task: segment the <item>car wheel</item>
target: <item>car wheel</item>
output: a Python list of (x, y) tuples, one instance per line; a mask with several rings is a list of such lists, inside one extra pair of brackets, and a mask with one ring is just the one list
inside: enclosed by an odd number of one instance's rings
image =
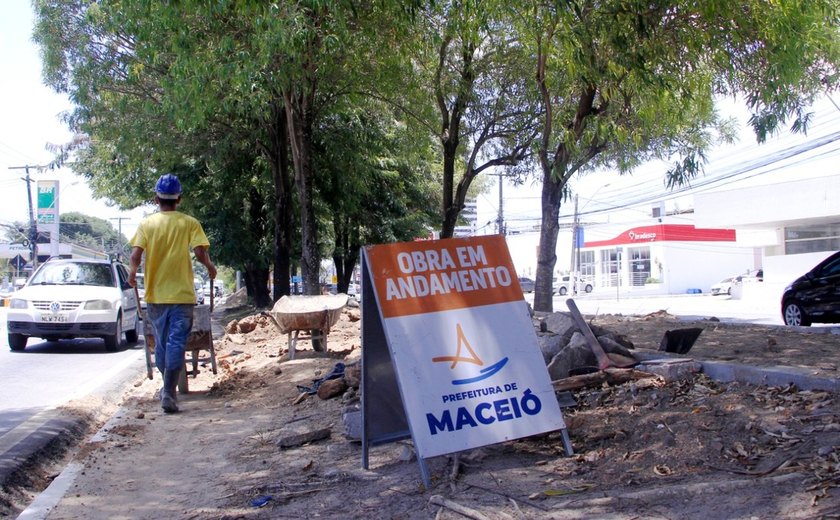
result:
[(567, 294), (567, 292), (568, 292), (566, 287), (560, 287), (559, 292), (560, 295), (563, 296)]
[(113, 335), (105, 336), (104, 339), (106, 351), (111, 352), (116, 352), (120, 345), (122, 339), (121, 316), (118, 316), (116, 323), (115, 334)]
[(795, 302), (790, 302), (785, 305), (783, 313), (783, 318), (786, 325), (791, 326), (810, 326), (812, 323), (800, 306)]
[(28, 337), (24, 335), (20, 334), (12, 333), (8, 333), (8, 341), (11, 351), (23, 351), (25, 348), (27, 343)]
[(125, 337), (128, 344), (134, 344), (138, 342), (139, 336), (140, 321), (139, 314), (136, 320), (135, 319), (135, 324), (134, 329), (125, 332)]
[(587, 284), (585, 287), (585, 292), (587, 293), (591, 293), (593, 289), (593, 287), (591, 284)]

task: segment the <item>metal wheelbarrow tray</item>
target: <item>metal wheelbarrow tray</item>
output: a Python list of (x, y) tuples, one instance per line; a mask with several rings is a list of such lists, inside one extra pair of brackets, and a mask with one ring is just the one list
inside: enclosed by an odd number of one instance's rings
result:
[(267, 313), (281, 333), (288, 334), (288, 343), (289, 359), (294, 359), (297, 340), (310, 340), (315, 351), (323, 352), (327, 351), (327, 334), (339, 319), (342, 309), (347, 305), (348, 297), (345, 293), (335, 295), (319, 295), (283, 296), (275, 304), (271, 311)]

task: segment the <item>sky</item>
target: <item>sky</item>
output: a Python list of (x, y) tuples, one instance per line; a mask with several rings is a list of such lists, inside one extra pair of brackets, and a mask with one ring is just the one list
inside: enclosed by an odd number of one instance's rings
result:
[[(729, 189), (750, 184), (783, 182), (788, 180), (825, 175), (840, 175), (840, 140), (830, 140), (840, 134), (840, 94), (833, 99), (824, 98), (814, 108), (814, 117), (808, 136), (793, 136), (786, 130), (759, 146), (746, 124), (746, 111), (737, 101), (725, 100), (719, 104), (720, 111), (739, 118), (742, 131), (737, 144), (717, 148), (710, 153), (705, 175), (692, 183), (693, 190), (675, 194), (665, 189), (663, 183), (665, 165), (652, 163), (639, 168), (631, 176), (619, 177), (613, 172), (597, 172), (572, 180), (571, 186), (579, 198), (579, 210), (582, 220), (598, 222), (639, 219), (649, 214), (652, 204), (664, 204), (666, 211), (693, 208), (692, 192)], [(46, 150), (47, 143), (63, 144), (72, 137), (59, 117), (72, 107), (67, 97), (56, 93), (42, 83), (39, 50), (31, 40), (33, 16), (30, 0), (5, 0), (0, 21), (0, 103), (0, 225), (29, 220), (25, 172), (17, 166), (49, 164), (53, 155)], [(129, 238), (150, 206), (125, 212), (103, 200), (94, 199), (84, 180), (66, 168), (55, 171), (30, 170), (32, 180), (59, 180), (60, 213), (76, 211), (109, 220)], [(540, 185), (531, 181), (517, 188), (506, 181), (503, 186), (505, 219), (508, 231), (526, 231), (540, 222)], [(498, 177), (494, 177), (487, 192), (478, 197), (478, 233), (494, 232), (499, 208)], [(561, 222), (571, 223), (575, 205), (570, 201), (561, 208)], [(831, 141), (809, 151), (803, 151), (821, 140)], [(33, 184), (33, 204), (37, 201)], [(784, 160), (784, 154), (794, 155)]]
[[(748, 114), (744, 104), (735, 100), (720, 100), (717, 110), (738, 120), (739, 136), (734, 144), (716, 147), (709, 152), (704, 174), (691, 182), (689, 188), (674, 193), (664, 187), (664, 180), (668, 165), (656, 162), (645, 164), (629, 175), (620, 176), (613, 171), (601, 171), (573, 178), (569, 185), (577, 196), (580, 221), (594, 223), (641, 222), (648, 219), (653, 205), (663, 205), (667, 212), (693, 208), (693, 194), (831, 175), (840, 175), (840, 94), (818, 100), (811, 108), (813, 116), (807, 135), (793, 134), (784, 128), (760, 146), (748, 124)], [(540, 222), (540, 183), (529, 181), (518, 187), (506, 180), (501, 188), (504, 194), (503, 212), (508, 232), (528, 233)], [(477, 201), (479, 233), (496, 232), (499, 208), (498, 177), (494, 177), (487, 192), (479, 196)], [(573, 222), (574, 201), (570, 200), (561, 206), (560, 215), (561, 224)]]
[[(31, 38), (34, 18), (30, 0), (4, 0), (0, 20), (0, 91), (0, 225), (16, 222), (28, 223), (29, 215), (24, 169), (11, 169), (27, 165), (42, 165), (50, 163), (54, 157), (46, 148), (47, 143), (60, 144), (68, 142), (72, 136), (60, 119), (61, 114), (71, 109), (71, 103), (66, 96), (58, 94), (43, 84), (39, 50)], [(150, 208), (122, 211), (117, 207), (108, 205), (107, 201), (94, 199), (84, 179), (76, 176), (67, 168), (51, 171), (42, 171), (32, 168), (29, 173), (32, 180), (59, 180), (59, 213), (76, 211), (111, 221), (115, 229), (120, 229), (130, 239), (143, 216)], [(33, 181), (32, 186), (33, 205), (38, 205)]]

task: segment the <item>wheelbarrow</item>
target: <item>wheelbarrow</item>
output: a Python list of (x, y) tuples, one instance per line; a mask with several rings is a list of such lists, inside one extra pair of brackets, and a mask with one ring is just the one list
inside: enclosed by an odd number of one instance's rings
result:
[[(210, 305), (195, 305), (193, 313), (193, 325), (186, 344), (183, 368), (179, 379), (178, 388), (181, 393), (189, 392), (187, 375), (195, 377), (199, 373), (198, 366), (199, 362), (210, 362), (213, 374), (217, 374), (218, 370), (213, 342), (210, 316), (214, 306), (214, 292), (211, 283)], [(146, 346), (145, 353), (147, 373), (148, 379), (153, 379), (155, 364), (154, 354), (155, 349), (154, 327), (143, 313), (144, 338)], [(202, 358), (203, 351), (208, 353)]]
[(327, 336), (331, 328), (335, 325), (348, 301), (348, 297), (345, 293), (335, 295), (319, 295), (283, 296), (275, 304), (271, 311), (263, 313), (270, 318), (281, 333), (287, 334), (289, 359), (294, 359), (297, 342), (303, 340), (311, 341), (313, 349), (318, 352), (327, 352)]

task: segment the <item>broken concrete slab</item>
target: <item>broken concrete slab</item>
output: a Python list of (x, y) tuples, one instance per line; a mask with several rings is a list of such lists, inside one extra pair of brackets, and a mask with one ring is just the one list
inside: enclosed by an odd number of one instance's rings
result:
[(301, 424), (296, 424), (292, 425), (288, 425), (279, 431), (276, 444), (280, 449), (286, 449), (300, 446), (312, 442), (324, 439), (330, 437), (331, 433), (331, 428), (327, 427), (318, 427)]
[(658, 359), (650, 359), (640, 364), (636, 368), (639, 370), (660, 376), (667, 382), (671, 382), (689, 379), (703, 370), (703, 365), (695, 360), (687, 358), (660, 358)]

